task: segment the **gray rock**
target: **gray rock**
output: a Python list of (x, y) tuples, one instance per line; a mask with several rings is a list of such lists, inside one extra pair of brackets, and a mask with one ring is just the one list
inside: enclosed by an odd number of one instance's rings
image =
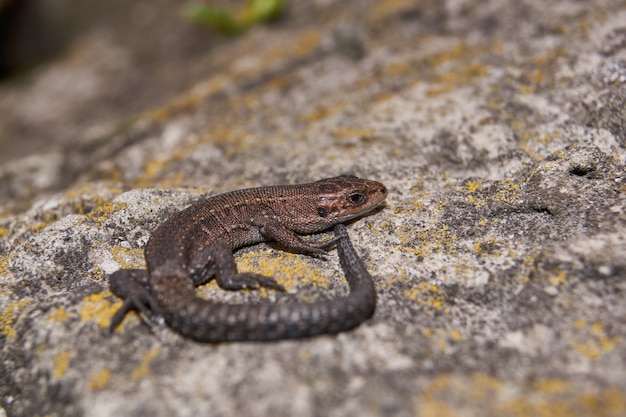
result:
[[(414, 416), (623, 415), (626, 409), (626, 255), (626, 170), (624, 2), (615, 0), (546, 2), (531, 1), (402, 2), (293, 2), (283, 20), (230, 40), (217, 40), (209, 32), (189, 34), (176, 25), (171, 36), (207, 36), (212, 49), (178, 57), (179, 81), (156, 93), (162, 102), (147, 100), (154, 96), (128, 87), (156, 67), (154, 59), (139, 60), (131, 37), (98, 30), (78, 39), (75, 48), (19, 83), (0, 85), (1, 144), (20, 140), (19, 127), (38, 120), (29, 132), (48, 132), (49, 143), (0, 165), (0, 356), (0, 415), (17, 416), (197, 416)], [(108, 291), (106, 275), (121, 267), (143, 267), (142, 248), (153, 229), (169, 215), (206, 196), (244, 187), (309, 181), (348, 172), (382, 181), (390, 190), (386, 208), (348, 226), (352, 240), (375, 279), (379, 298), (375, 317), (350, 333), (294, 341), (205, 345), (186, 340), (151, 318), (131, 315), (112, 336), (105, 330), (120, 301)], [(288, 302), (335, 297), (347, 290), (335, 253), (325, 260), (290, 254), (265, 244), (238, 251), (239, 267), (273, 275), (290, 289), (286, 295), (267, 292), (227, 293), (210, 284), (197, 290), (201, 296), (231, 302)], [(98, 77), (88, 92), (78, 93), (70, 81), (63, 95), (50, 83), (65, 70)], [(74, 111), (87, 104), (84, 93), (94, 101), (89, 130)], [(138, 100), (125, 109), (96, 102), (103, 94), (112, 101)], [(76, 59), (99, 56), (99, 48), (116, 63)], [(154, 17), (154, 28), (166, 27), (171, 14)], [(35, 98), (55, 108), (27, 107)], [(168, 32), (154, 29), (155, 43)]]

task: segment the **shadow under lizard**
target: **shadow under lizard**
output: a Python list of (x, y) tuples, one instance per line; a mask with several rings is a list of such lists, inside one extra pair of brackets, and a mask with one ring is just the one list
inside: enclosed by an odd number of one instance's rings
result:
[[(364, 215), (382, 204), (387, 195), (386, 186), (375, 181), (345, 175), (306, 184), (269, 186), (234, 191), (205, 199), (170, 217), (153, 232), (145, 248), (146, 270), (134, 269), (119, 270), (110, 276), (110, 289), (125, 301), (112, 319), (110, 329), (117, 327), (130, 310), (161, 315), (170, 327), (184, 336), (198, 341), (211, 342), (255, 340), (259, 341), (306, 337), (326, 333), (330, 334), (352, 329), (371, 316), (375, 310), (376, 296), (371, 277), (352, 246), (343, 222)], [(273, 278), (249, 272), (238, 273), (232, 252), (239, 247), (274, 240), (290, 251), (319, 256), (336, 244), (342, 268), (348, 280), (350, 292), (347, 296), (325, 302), (285, 304), (226, 304), (204, 300), (196, 295), (195, 287), (215, 279), (221, 288), (231, 290), (264, 287), (285, 291)], [(321, 232), (334, 227), (335, 237), (323, 242), (310, 242), (302, 239), (297, 235)]]

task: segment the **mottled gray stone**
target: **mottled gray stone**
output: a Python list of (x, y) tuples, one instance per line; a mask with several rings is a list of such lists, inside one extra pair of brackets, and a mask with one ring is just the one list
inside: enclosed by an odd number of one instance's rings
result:
[[(185, 32), (180, 22), (170, 29), (174, 39), (205, 37), (212, 47), (163, 57), (163, 67), (180, 71), (152, 73), (160, 61), (136, 52), (131, 25), (119, 31), (95, 30), (79, 38), (73, 49), (20, 82), (0, 86), (1, 144), (20, 140), (20, 133), (47, 134), (50, 143), (0, 166), (0, 414), (11, 416), (260, 416), (518, 416), (533, 415), (614, 416), (626, 414), (626, 252), (625, 1), (469, 1), (411, 1), (292, 2), (283, 20), (225, 41), (207, 32)], [(382, 181), (390, 188), (386, 209), (348, 226), (352, 240), (375, 279), (379, 298), (375, 317), (350, 333), (296, 341), (207, 345), (188, 341), (146, 316), (142, 322), (132, 314), (112, 336), (105, 329), (119, 301), (107, 291), (107, 275), (120, 267), (143, 267), (142, 249), (152, 230), (166, 217), (202, 197), (242, 187), (309, 181), (348, 172)], [(289, 288), (288, 294), (223, 292), (211, 284), (198, 290), (201, 296), (232, 302), (288, 302), (329, 298), (347, 291), (334, 251), (327, 260), (284, 254), (272, 245), (260, 245), (237, 252), (240, 267), (274, 275)], [(159, 13), (154, 5), (154, 42), (162, 46), (173, 14)], [(70, 79), (61, 95), (54, 80), (64, 74), (95, 81), (82, 93)], [(151, 86), (136, 80), (143, 75), (177, 81)], [(135, 37), (151, 37), (143, 24)]]

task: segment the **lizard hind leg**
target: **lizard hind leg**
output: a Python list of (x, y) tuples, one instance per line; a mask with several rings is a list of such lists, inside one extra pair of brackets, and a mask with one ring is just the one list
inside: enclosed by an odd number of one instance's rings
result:
[(155, 300), (149, 291), (149, 275), (147, 270), (133, 269), (123, 269), (115, 272), (109, 278), (109, 282), (110, 290), (116, 295), (123, 299), (123, 304), (116, 312), (112, 318), (108, 331), (112, 332), (120, 324), (128, 313), (132, 310), (140, 312), (148, 316), (153, 315), (160, 315), (159, 309)]
[(193, 252), (194, 256), (190, 259), (189, 268), (189, 272), (196, 286), (208, 282), (214, 276), (220, 288), (228, 290), (254, 289), (261, 287), (269, 288), (285, 292), (285, 288), (276, 282), (274, 278), (250, 272), (239, 273), (230, 247), (224, 243), (216, 243)]

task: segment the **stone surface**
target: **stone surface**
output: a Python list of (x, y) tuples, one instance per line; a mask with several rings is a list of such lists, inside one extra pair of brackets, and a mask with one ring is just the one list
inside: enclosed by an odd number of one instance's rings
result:
[[(94, 116), (94, 129), (74, 129), (76, 96), (56, 94), (54, 71), (90, 74), (92, 59), (74, 61), (72, 52), (20, 85), (1, 86), (13, 96), (0, 95), (0, 109), (35, 96), (58, 104), (48, 149), (1, 165), (0, 250), (0, 414), (12, 416), (196, 416), (618, 416), (626, 414), (626, 214), (626, 4), (622, 1), (410, 1), (293, 2), (286, 16), (274, 25), (255, 28), (239, 38), (213, 42), (210, 51), (194, 60), (193, 77), (182, 59), (178, 65), (190, 86), (158, 105), (145, 102), (143, 111), (109, 112), (104, 105)], [(202, 197), (242, 187), (309, 181), (348, 172), (382, 181), (390, 190), (385, 210), (349, 225), (351, 239), (375, 278), (379, 299), (375, 317), (352, 332), (297, 341), (207, 345), (187, 341), (163, 326), (131, 315), (112, 336), (105, 329), (120, 301), (107, 291), (107, 274), (121, 267), (142, 267), (142, 248), (153, 229), (167, 216)], [(287, 302), (332, 297), (347, 290), (335, 254), (324, 260), (283, 253), (272, 245), (260, 245), (238, 251), (239, 268), (273, 275), (291, 291), (284, 296), (271, 292), (225, 293), (212, 284), (199, 288), (201, 296), (232, 302)], [(115, 69), (89, 92), (90, 101), (109, 91), (117, 72), (148, 71), (139, 60), (117, 59), (131, 54), (116, 37), (98, 38), (98, 32), (80, 40), (91, 58), (117, 50), (105, 64)], [(47, 107), (27, 106), (3, 120), (4, 143), (19, 139), (12, 128)], [(135, 92), (120, 88), (119, 102)]]

